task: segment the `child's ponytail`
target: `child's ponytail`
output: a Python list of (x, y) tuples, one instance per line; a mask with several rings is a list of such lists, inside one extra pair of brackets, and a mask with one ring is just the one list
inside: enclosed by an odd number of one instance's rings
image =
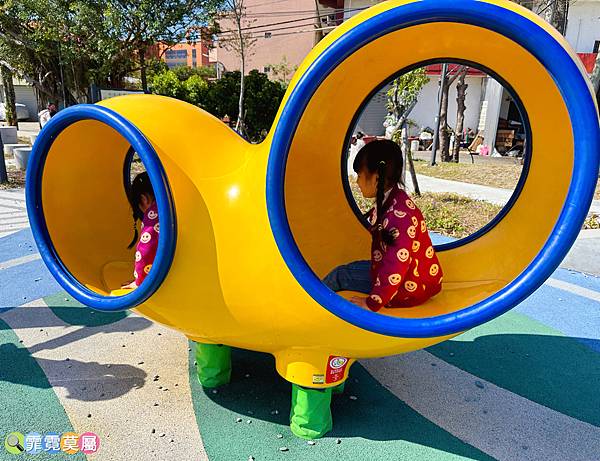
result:
[(376, 221), (377, 231), (379, 232), (380, 238), (386, 245), (393, 245), (394, 239), (389, 230), (383, 228), (382, 219), (385, 214), (383, 207), (385, 193), (386, 175), (386, 161), (381, 160), (378, 164), (377, 170), (378, 174), (376, 198)]

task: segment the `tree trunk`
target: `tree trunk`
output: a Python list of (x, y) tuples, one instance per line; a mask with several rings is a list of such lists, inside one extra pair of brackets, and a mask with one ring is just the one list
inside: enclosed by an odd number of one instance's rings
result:
[(15, 93), (12, 79), (13, 75), (9, 68), (5, 66), (0, 66), (0, 70), (3, 88), (4, 88), (5, 111), (6, 117), (6, 121), (9, 126), (18, 126), (16, 107)]
[(6, 166), (4, 155), (4, 145), (1, 136), (0, 137), (0, 184), (7, 183), (8, 181)]
[(315, 20), (315, 27), (314, 42), (313, 46), (320, 42), (323, 38), (323, 33), (321, 19), (320, 15), (319, 0), (315, 0), (316, 17)]
[(449, 145), (450, 137), (447, 128), (447, 121), (449, 97), (450, 82), (447, 80), (445, 84), (441, 89), (442, 93), (441, 98), (440, 121), (439, 140), (439, 147), (441, 154), (441, 158), (443, 162), (448, 162), (451, 160), (449, 150)]
[(140, 71), (142, 90), (146, 93), (148, 92), (147, 75), (147, 69), (145, 57), (145, 50), (141, 47), (139, 51), (138, 50), (140, 65)]
[(240, 5), (240, 9), (239, 14), (236, 14), (236, 19), (238, 35), (240, 42), (240, 83), (240, 94), (238, 108), (238, 116), (235, 129), (239, 134), (244, 134), (245, 130), (245, 113), (244, 108), (245, 86), (245, 52), (244, 39), (242, 31), (241, 16), (243, 13), (243, 5)]
[(591, 77), (592, 83), (598, 102), (599, 106), (600, 104), (600, 52), (598, 52), (594, 68)]
[(563, 35), (565, 35), (567, 26), (568, 15), (569, 7), (569, 0), (553, 0), (552, 13), (551, 11), (550, 23)]
[(408, 168), (410, 173), (414, 189), (414, 193), (418, 198), (421, 194), (415, 170), (411, 151), (410, 146), (408, 139), (408, 128), (406, 122), (402, 129), (402, 143)]
[(459, 163), (460, 146), (463, 140), (464, 120), (464, 116), (466, 107), (465, 103), (467, 86), (469, 85), (465, 83), (466, 76), (466, 72), (462, 72), (458, 79), (457, 86), (457, 122), (455, 132), (455, 138), (452, 155), (453, 162)]

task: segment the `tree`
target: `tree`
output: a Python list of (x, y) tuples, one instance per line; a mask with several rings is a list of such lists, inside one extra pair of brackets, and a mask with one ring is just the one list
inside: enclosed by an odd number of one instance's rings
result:
[[(150, 83), (150, 87), (154, 93), (176, 98), (195, 104), (221, 119), (225, 116), (237, 116), (240, 88), (240, 72), (226, 72), (220, 80), (208, 81), (195, 74), (191, 75), (187, 80), (181, 81), (174, 70), (169, 70), (154, 76)], [(246, 117), (245, 126), (245, 135), (250, 141), (258, 142), (263, 140), (272, 124), (284, 95), (285, 89), (278, 83), (269, 80), (266, 74), (253, 70), (246, 77), (247, 96), (244, 100)]]
[(448, 125), (447, 121), (449, 97), (449, 90), (452, 85), (461, 74), (466, 72), (467, 67), (458, 65), (448, 71), (447, 79), (443, 79), (443, 84), (440, 89), (441, 93), (440, 116), (439, 145), (442, 161), (447, 162), (451, 161), (451, 158), (449, 150), (450, 144), (450, 134), (452, 130)]
[(4, 98), (5, 120), (9, 126), (18, 126), (15, 93), (13, 83), (13, 73), (5, 66), (0, 64), (0, 76), (4, 91)]
[(422, 89), (429, 81), (425, 68), (420, 68), (404, 74), (393, 81), (391, 87), (387, 93), (387, 101), (388, 115), (385, 122), (386, 130), (386, 134), (389, 133), (391, 139), (398, 143), (403, 147), (409, 169), (415, 190), (415, 195), (420, 196), (420, 191), (418, 183), (408, 140), (408, 129), (407, 124), (409, 115), (414, 108), (418, 100), (418, 97)]
[(452, 160), (457, 163), (459, 162), (460, 147), (463, 140), (464, 120), (464, 116), (466, 108), (465, 102), (468, 85), (465, 81), (468, 69), (465, 69), (465, 71), (461, 72), (457, 80), (457, 118), (456, 127), (454, 133), (454, 143), (452, 153)]
[(268, 68), (269, 66), (274, 80), (278, 82), (286, 89), (291, 79), (298, 67), (297, 65), (292, 67), (285, 55), (282, 59), (278, 64), (268, 64)]
[(221, 4), (221, 0), (136, 0), (132, 1), (112, 0), (105, 0), (107, 4), (106, 18), (108, 30), (112, 31), (112, 37), (120, 39), (120, 50), (127, 55), (135, 54), (138, 60), (142, 89), (147, 92), (147, 69), (149, 50), (157, 43), (172, 45), (186, 40), (192, 42), (208, 39), (212, 31), (208, 26), (217, 12), (217, 8)]
[(185, 39), (191, 24), (208, 24), (221, 0), (24, 0), (14, 1), (5, 1), (0, 11), (0, 54), (6, 58), (1, 62), (14, 73), (22, 77), (37, 89), (43, 101), (63, 101), (66, 106), (86, 99), (90, 84), (113, 87), (123, 86), (124, 77), (140, 71), (142, 86), (146, 86), (147, 73), (150, 47), (159, 42), (171, 45)]
[(224, 48), (235, 53), (240, 58), (240, 88), (237, 113), (238, 113), (235, 129), (241, 134), (245, 134), (245, 114), (244, 109), (246, 60), (251, 54), (257, 39), (252, 34), (252, 32), (244, 32), (257, 20), (248, 20), (246, 16), (246, 9), (244, 5), (244, 0), (225, 0), (222, 18), (231, 20), (234, 24), (235, 29), (222, 34), (219, 39)]

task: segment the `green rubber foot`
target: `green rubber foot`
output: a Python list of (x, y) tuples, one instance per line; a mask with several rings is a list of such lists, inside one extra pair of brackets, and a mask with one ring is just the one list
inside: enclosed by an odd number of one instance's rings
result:
[(197, 373), (200, 384), (204, 387), (212, 388), (221, 386), (230, 382), (231, 374), (231, 350), (229, 346), (208, 344), (196, 343), (196, 361)]
[(341, 394), (344, 392), (345, 386), (345, 381), (340, 384), (332, 388), (332, 393), (335, 394)]
[(332, 393), (331, 388), (327, 389), (314, 389), (306, 388), (293, 384), (292, 387), (292, 401), (290, 417), (290, 428), (293, 434), (304, 439), (314, 439), (321, 438), (332, 429), (332, 418), (330, 406)]

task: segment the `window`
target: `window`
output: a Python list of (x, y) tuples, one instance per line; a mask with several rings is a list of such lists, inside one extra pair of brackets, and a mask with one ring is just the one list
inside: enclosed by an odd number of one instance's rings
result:
[(167, 50), (165, 53), (165, 57), (167, 60), (180, 59), (187, 59), (187, 50)]
[(264, 38), (268, 38), (267, 39), (272, 37), (272, 33), (270, 32), (265, 32), (264, 34)]
[(192, 49), (192, 58), (194, 58), (195, 59), (197, 55), (196, 53), (197, 53), (196, 49)]
[(269, 73), (271, 70), (271, 66), (264, 66), (263, 69), (263, 73)]
[(600, 40), (596, 40), (594, 44), (593, 51), (595, 53), (596, 53), (600, 52)]

